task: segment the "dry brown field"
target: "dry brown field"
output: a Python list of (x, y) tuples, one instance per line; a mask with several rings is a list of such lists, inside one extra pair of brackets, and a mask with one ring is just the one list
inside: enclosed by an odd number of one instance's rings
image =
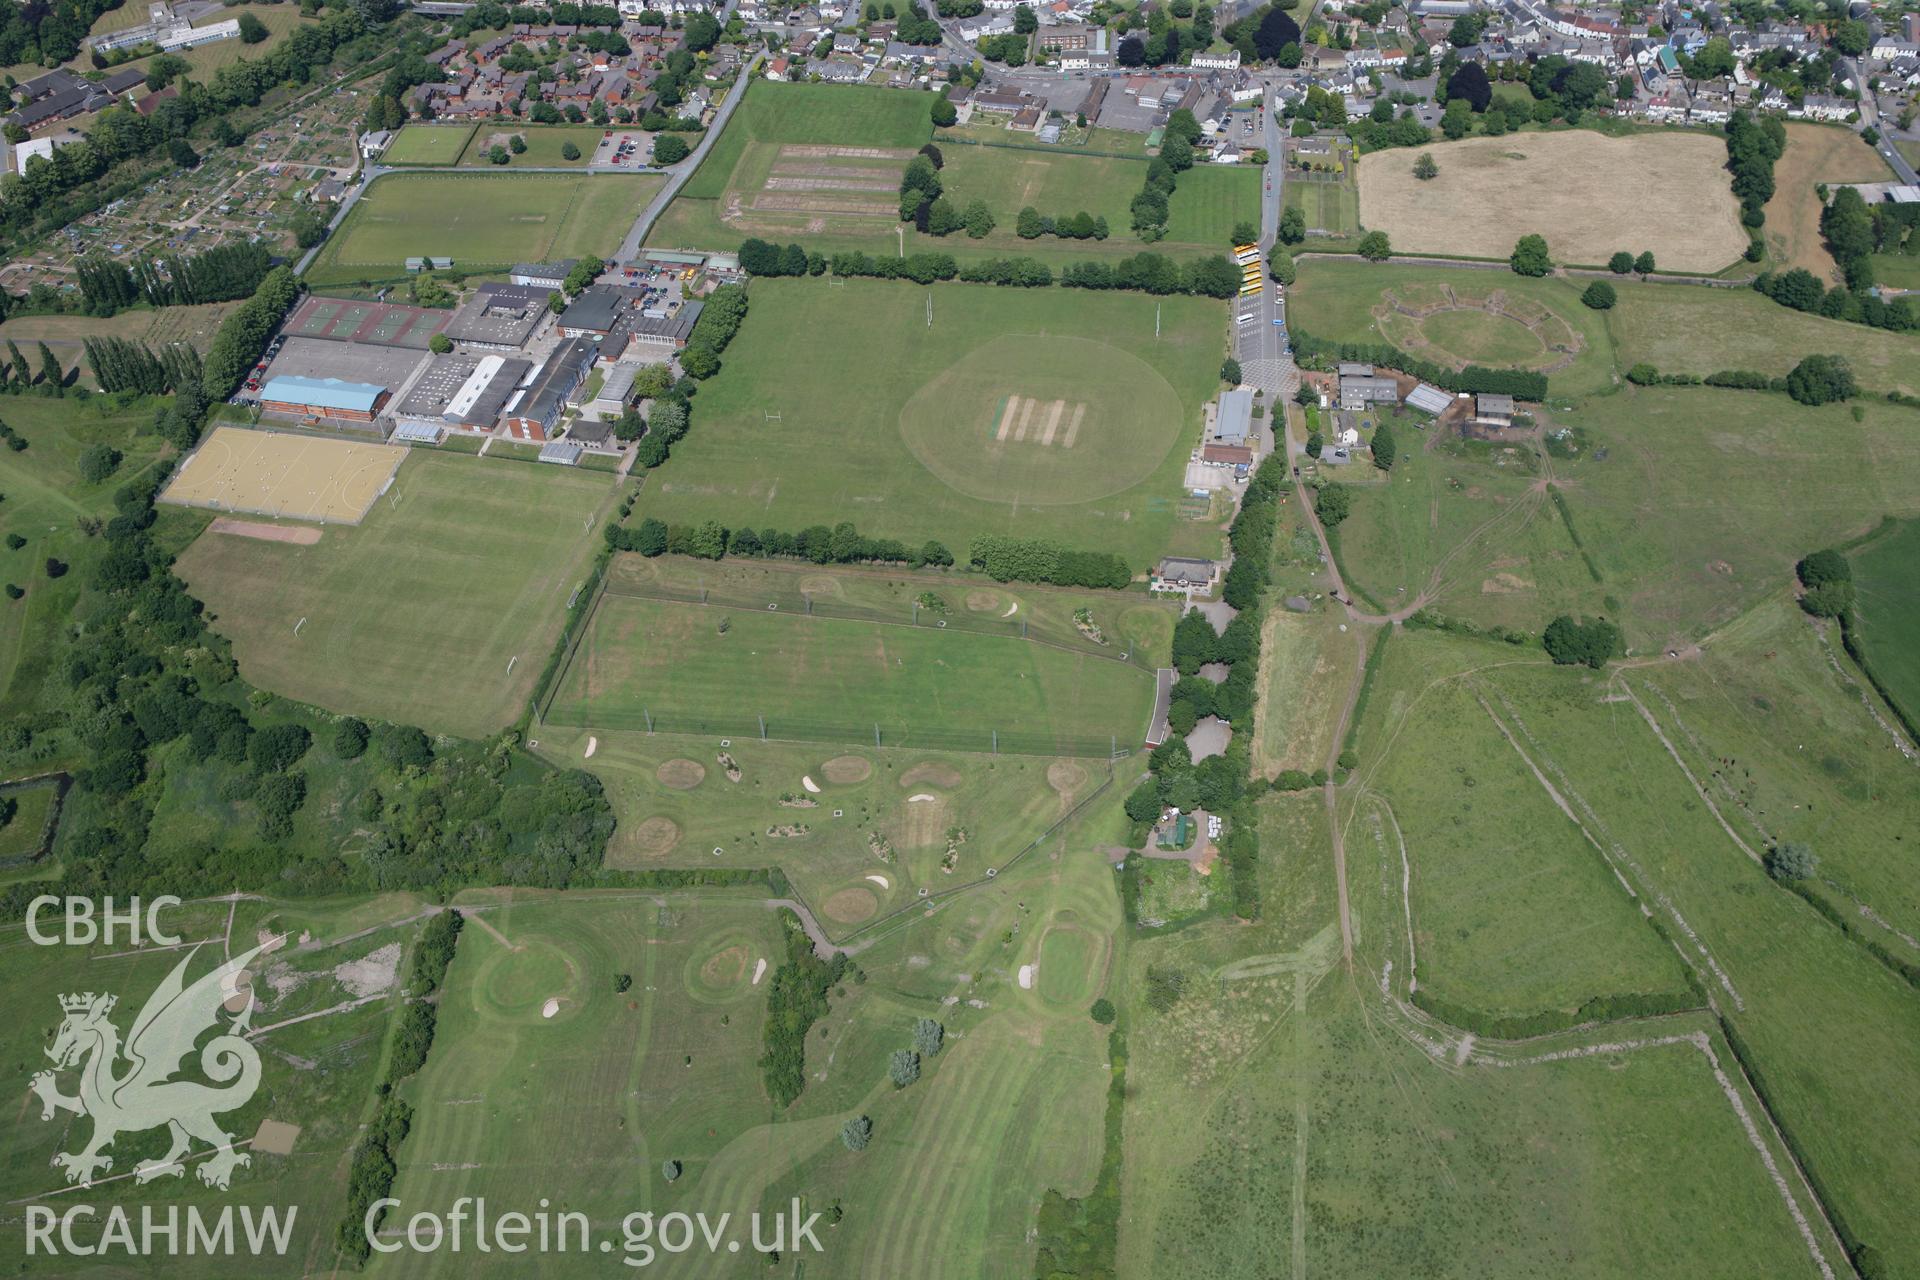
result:
[[(1435, 253), (1504, 259), (1522, 235), (1545, 235), (1555, 263), (1603, 264), (1615, 250), (1654, 250), (1661, 269), (1713, 273), (1739, 259), (1747, 243), (1724, 166), (1724, 143), (1716, 136), (1675, 132), (1613, 138), (1579, 129), (1464, 139), (1421, 149), (1395, 149), (1368, 154), (1359, 163), (1360, 220), (1364, 229), (1387, 231), (1396, 253)], [(1422, 182), (1411, 173), (1419, 150), (1432, 152), (1439, 176)]]

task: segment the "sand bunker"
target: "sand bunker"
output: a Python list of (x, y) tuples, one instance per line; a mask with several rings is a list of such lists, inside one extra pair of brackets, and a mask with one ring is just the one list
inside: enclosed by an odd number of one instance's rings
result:
[(869, 881), (876, 884), (883, 890), (890, 889), (890, 883), (886, 876), (877, 874), (869, 874), (864, 878)]
[(590, 736), (584, 752), (584, 758), (591, 758), (595, 753), (598, 744), (597, 737)]
[(802, 785), (807, 792), (814, 794), (819, 794), (822, 790), (813, 780), (810, 776), (803, 776)]
[(1007, 609), (1001, 616), (1004, 618), (1011, 618), (1017, 613), (1019, 606), (1018, 601), (1014, 601), (1009, 604)]
[(549, 997), (543, 1004), (541, 1008), (541, 1015), (543, 1019), (550, 1019), (557, 1015), (561, 1007), (561, 1000), (557, 997)]
[(872, 768), (870, 761), (858, 755), (843, 755), (826, 761), (822, 768), (826, 780), (831, 783), (844, 785), (861, 782), (871, 776)]
[(751, 985), (756, 985), (760, 982), (766, 971), (767, 967), (767, 960), (763, 957), (756, 961), (755, 968), (751, 980)]
[(1036, 966), (1028, 964), (1021, 966), (1018, 972), (1018, 984), (1023, 989), (1031, 989), (1034, 984)]
[(935, 795), (930, 793), (918, 793), (908, 798), (908, 803), (919, 803), (936, 802), (940, 798)]
[(657, 778), (663, 785), (675, 790), (691, 790), (705, 779), (705, 767), (695, 761), (683, 758), (677, 758), (661, 763), (656, 772)]

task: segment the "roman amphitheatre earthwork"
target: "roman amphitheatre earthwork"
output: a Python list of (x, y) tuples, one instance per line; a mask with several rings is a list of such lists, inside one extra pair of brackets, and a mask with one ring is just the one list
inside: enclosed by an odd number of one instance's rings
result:
[(1371, 312), (1380, 335), (1396, 347), (1421, 358), (1458, 369), (1470, 364), (1498, 365), (1550, 373), (1569, 367), (1585, 347), (1584, 338), (1559, 315), (1540, 303), (1497, 289), (1477, 290), (1448, 283), (1405, 285), (1385, 291)]

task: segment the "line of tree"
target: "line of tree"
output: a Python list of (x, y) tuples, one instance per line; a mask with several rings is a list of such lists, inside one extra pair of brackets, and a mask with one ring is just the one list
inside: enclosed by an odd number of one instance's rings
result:
[(1532, 1038), (1588, 1023), (1667, 1015), (1705, 1007), (1704, 994), (1692, 988), (1672, 992), (1630, 993), (1594, 996), (1574, 1010), (1551, 1009), (1528, 1014), (1496, 1016), (1455, 1002), (1423, 986), (1415, 987), (1410, 1000), (1424, 1011), (1456, 1027), (1490, 1039), (1513, 1040)]
[[(775, 275), (797, 275), (791, 268), (806, 258), (808, 275), (822, 275), (829, 269), (836, 278), (904, 279), (921, 284), (955, 280), (1012, 287), (1048, 287), (1053, 285), (1100, 290), (1135, 290), (1157, 295), (1191, 294), (1225, 299), (1237, 295), (1241, 282), (1240, 270), (1225, 254), (1200, 257), (1183, 264), (1154, 251), (1145, 251), (1111, 262), (1080, 262), (1067, 265), (1056, 277), (1052, 269), (1038, 260), (1021, 256), (960, 263), (949, 253), (930, 250), (901, 257), (845, 251), (824, 259), (823, 271), (813, 271), (814, 255), (793, 244), (768, 255), (773, 246), (758, 242), (750, 253), (764, 261), (775, 261)], [(743, 244), (743, 266), (750, 250)]]
[(650, 469), (662, 465), (670, 455), (672, 446), (684, 437), (691, 424), (692, 400), (700, 382), (720, 372), (721, 356), (744, 321), (748, 306), (748, 295), (744, 285), (723, 285), (710, 294), (679, 358), (683, 376), (678, 382), (670, 381), (670, 372), (666, 364), (651, 366), (636, 379), (635, 388), (653, 402), (645, 419), (630, 408), (614, 425), (615, 435), (622, 440), (641, 438), (635, 454), (637, 465)]
[(1170, 216), (1170, 202), (1178, 184), (1178, 174), (1192, 168), (1195, 162), (1194, 144), (1203, 133), (1191, 110), (1180, 108), (1172, 112), (1165, 127), (1159, 153), (1149, 162), (1141, 190), (1129, 204), (1133, 231), (1143, 242), (1152, 243), (1164, 238)]
[(679, 355), (680, 368), (691, 377), (702, 381), (715, 375), (720, 367), (720, 357), (744, 321), (748, 307), (747, 291), (742, 285), (722, 285), (709, 295), (688, 339), (688, 345)]
[(267, 273), (252, 298), (227, 315), (208, 348), (203, 367), (202, 388), (207, 400), (217, 402), (231, 395), (266, 348), (266, 343), (299, 298), (302, 286), (290, 267), (280, 266)]
[(171, 254), (157, 260), (142, 255), (126, 264), (102, 257), (90, 257), (77, 264), (75, 276), (87, 315), (108, 316), (141, 302), (157, 307), (230, 301), (252, 295), (272, 268), (272, 254), (264, 244), (250, 242), (219, 246), (196, 255)]
[(976, 536), (969, 545), (969, 564), (1001, 582), (1018, 581), (1058, 585), (1123, 589), (1132, 582), (1132, 571), (1122, 556), (1112, 553), (1068, 548), (1043, 539), (1025, 539), (993, 534)]
[[(411, 1128), (412, 1111), (396, 1095), (395, 1088), (425, 1065), (437, 1025), (435, 998), (454, 956), (464, 917), (451, 907), (431, 917), (421, 929), (405, 993), (407, 998), (381, 1087), (385, 1100), (372, 1126), (355, 1147), (350, 1164), (347, 1204), (335, 1237), (342, 1255), (362, 1264), (372, 1255), (367, 1230), (367, 1213), (379, 1199), (386, 1198), (397, 1175), (399, 1150)], [(371, 1225), (377, 1230), (384, 1209)]]
[(1743, 226), (1756, 230), (1764, 224), (1764, 207), (1775, 192), (1774, 165), (1785, 151), (1786, 139), (1783, 122), (1776, 116), (1768, 115), (1757, 119), (1742, 110), (1735, 110), (1725, 126), (1728, 167), (1732, 175), (1732, 193), (1741, 202)]
[(1762, 272), (1753, 281), (1753, 289), (1779, 304), (1796, 310), (1898, 332), (1920, 331), (1920, 300), (1909, 294), (1887, 300), (1870, 291), (1850, 289), (1843, 285), (1834, 285), (1830, 290), (1815, 276), (1801, 267), (1779, 273)]
[(1017, 217), (1016, 232), (1022, 239), (1036, 239), (1044, 235), (1051, 235), (1062, 238), (1104, 240), (1108, 238), (1110, 231), (1106, 218), (1090, 214), (1084, 210), (1076, 213), (1056, 216), (1044, 215), (1031, 205), (1021, 209)]
[[(1272, 548), (1279, 517), (1279, 499), (1288, 479), (1287, 460), (1281, 455), (1264, 462), (1251, 479), (1228, 535), (1234, 558), (1221, 594), (1239, 613), (1218, 636), (1204, 613), (1192, 609), (1176, 624), (1170, 659), (1181, 676), (1172, 690), (1168, 719), (1171, 735), (1149, 758), (1152, 775), (1127, 796), (1124, 807), (1139, 837), (1168, 805), (1189, 812), (1198, 809), (1228, 817), (1231, 825), (1224, 845), (1236, 916), (1251, 920), (1260, 915), (1258, 822), (1253, 803), (1268, 784), (1251, 779), (1250, 728), (1256, 698), (1260, 643)], [(1224, 753), (1195, 763), (1185, 741), (1199, 719), (1213, 715), (1235, 727)], [(1228, 664), (1228, 675), (1218, 686), (1198, 673), (1210, 663)]]
[(1295, 328), (1289, 332), (1295, 354), (1304, 361), (1358, 361), (1394, 369), (1448, 390), (1476, 394), (1506, 394), (1518, 399), (1538, 402), (1547, 398), (1548, 376), (1531, 370), (1496, 369), (1473, 365), (1457, 370), (1419, 359), (1384, 343), (1329, 342)]
[(938, 172), (943, 166), (943, 157), (938, 147), (929, 143), (910, 161), (901, 180), (899, 213), (902, 221), (911, 221), (922, 234), (942, 237), (963, 230), (970, 238), (980, 239), (991, 233), (998, 223), (984, 199), (974, 198), (961, 207), (945, 192)]
[[(0, 392), (10, 394), (34, 393), (51, 396), (64, 396), (67, 374), (54, 352), (44, 341), (37, 343), (38, 374), (15, 342), (7, 340), (7, 359), (0, 363)], [(26, 448), (25, 438), (12, 434), (0, 433), (10, 447), (17, 451)]]
[(200, 386), (203, 371), (201, 357), (192, 347), (182, 343), (168, 343), (157, 354), (143, 341), (111, 337), (89, 338), (83, 341), (87, 364), (101, 390), (112, 393), (129, 392), (150, 395), (160, 395), (180, 388)]
[(829, 1012), (828, 993), (850, 968), (846, 954), (838, 951), (831, 960), (820, 959), (799, 918), (790, 910), (782, 909), (780, 917), (785, 934), (786, 956), (771, 975), (760, 1065), (767, 1094), (778, 1108), (784, 1109), (796, 1101), (806, 1087), (805, 1057), (807, 1036), (814, 1024)]
[(800, 559), (819, 564), (888, 563), (915, 567), (950, 567), (954, 562), (953, 554), (941, 543), (930, 540), (914, 548), (898, 540), (863, 536), (850, 521), (831, 527), (818, 525), (797, 531), (745, 527), (730, 529), (714, 520), (695, 525), (671, 525), (649, 516), (630, 528), (614, 521), (605, 528), (606, 543), (614, 550), (634, 552), (652, 558), (669, 552), (713, 560), (729, 557)]
[(1663, 373), (1650, 363), (1640, 362), (1629, 368), (1626, 375), (1628, 381), (1639, 386), (1707, 386), (1725, 389), (1784, 392), (1800, 403), (1812, 406), (1848, 400), (1859, 392), (1848, 359), (1838, 354), (1815, 354), (1805, 357), (1784, 377), (1747, 370), (1721, 370), (1705, 376)]

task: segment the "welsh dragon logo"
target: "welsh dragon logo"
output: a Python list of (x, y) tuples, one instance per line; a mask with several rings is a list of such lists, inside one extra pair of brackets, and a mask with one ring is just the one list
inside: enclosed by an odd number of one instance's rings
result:
[[(172, 1144), (163, 1156), (136, 1165), (135, 1181), (142, 1184), (164, 1175), (184, 1176), (184, 1157), (195, 1139), (213, 1149), (211, 1156), (197, 1166), (197, 1176), (207, 1185), (226, 1190), (235, 1168), (251, 1162), (213, 1118), (245, 1105), (257, 1090), (262, 1072), (258, 1052), (245, 1036), (250, 1027), (252, 1002), (222, 1027), (221, 1005), (236, 993), (236, 978), (258, 954), (280, 944), (277, 938), (229, 960), (188, 986), (184, 976), (199, 947), (192, 949), (157, 988), (136, 1017), (124, 1043), (110, 1018), (118, 997), (90, 992), (61, 996), (64, 1019), (47, 1054), (56, 1067), (33, 1075), (30, 1088), (42, 1100), (44, 1121), (62, 1110), (94, 1120), (91, 1138), (79, 1152), (57, 1152), (51, 1161), (71, 1183), (88, 1186), (114, 1163), (103, 1151), (120, 1135), (167, 1126)], [(214, 1085), (174, 1078), (205, 1032), (219, 1030), (198, 1052), (200, 1070)], [(77, 1066), (80, 1074), (77, 1095), (60, 1093), (56, 1074)]]

